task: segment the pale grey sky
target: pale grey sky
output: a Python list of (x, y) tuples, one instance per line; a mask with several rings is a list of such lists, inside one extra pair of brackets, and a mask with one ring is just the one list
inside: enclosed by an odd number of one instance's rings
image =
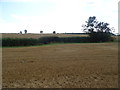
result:
[(24, 31), (26, 28), (28, 31), (28, 33), (39, 33), (41, 29), (45, 33), (52, 33), (54, 30), (59, 33), (65, 33), (63, 32), (73, 33), (71, 32), (77, 33), (82, 32), (82, 24), (85, 24), (85, 22), (89, 17), (90, 16), (96, 16), (98, 21), (102, 21), (107, 22), (110, 24), (110, 27), (114, 27), (116, 31), (114, 32), (117, 33), (118, 31), (118, 1), (120, 0), (0, 0), (0, 33), (19, 33), (20, 31)]

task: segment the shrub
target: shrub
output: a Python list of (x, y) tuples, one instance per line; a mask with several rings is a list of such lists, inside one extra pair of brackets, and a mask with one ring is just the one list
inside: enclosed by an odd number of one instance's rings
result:
[[(107, 38), (105, 39), (104, 37), (106, 37), (106, 35), (102, 34), (103, 35), (103, 38), (101, 37), (102, 38), (97, 38), (100, 36), (99, 35), (94, 33), (95, 36), (93, 36), (93, 35), (90, 37), (60, 37), (54, 36), (42, 37), (38, 39), (28, 38), (4, 38), (0, 39), (1, 41), (2, 39), (2, 46), (24, 46), (39, 45), (53, 43), (83, 43), (92, 42), (96, 42), (99, 40), (97, 39), (103, 40), (100, 42), (104, 41), (108, 41), (108, 39), (109, 39), (113, 40), (111, 38)], [(101, 35), (101, 33), (99, 34)], [(95, 38), (93, 37), (97, 37)]]
[(24, 46), (37, 45), (38, 44), (38, 40), (37, 39), (27, 38), (3, 38), (2, 41), (2, 46)]
[(81, 42), (85, 43), (83, 42), (89, 42), (89, 37), (61, 37), (60, 40), (60, 42), (69, 43), (83, 43)]
[(89, 34), (90, 38), (90, 41), (93, 42), (102, 42), (113, 41), (113, 39), (109, 33), (103, 32), (94, 32)]
[(44, 44), (52, 43), (59, 42), (59, 37), (53, 37), (49, 36), (47, 37), (42, 37), (38, 39), (39, 43)]

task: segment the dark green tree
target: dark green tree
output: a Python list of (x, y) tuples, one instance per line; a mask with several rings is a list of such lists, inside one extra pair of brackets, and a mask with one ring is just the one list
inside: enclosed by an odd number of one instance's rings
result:
[(26, 29), (24, 30), (25, 34), (27, 34), (27, 30)]
[(20, 34), (22, 34), (22, 31), (20, 31)]
[(53, 31), (53, 34), (56, 34), (56, 31)]
[(83, 31), (87, 33), (89, 35), (91, 43), (92, 42), (104, 42), (113, 40), (112, 36), (112, 32), (114, 29), (115, 28), (111, 28), (107, 26), (110, 24), (102, 22), (98, 22), (95, 16), (91, 17), (89, 17), (87, 22), (86, 20), (86, 24), (81, 27), (83, 27)]
[(40, 31), (41, 35), (43, 32), (44, 31)]

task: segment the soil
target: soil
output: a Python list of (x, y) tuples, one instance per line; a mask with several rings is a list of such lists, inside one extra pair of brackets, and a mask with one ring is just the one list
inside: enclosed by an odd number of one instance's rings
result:
[(10, 48), (3, 48), (2, 55), (3, 53), (2, 60), (2, 65), (3, 75), (2, 79), (3, 83), (3, 88), (117, 88), (118, 86), (118, 50), (117, 43), (85, 43), (87, 44), (82, 43), (80, 44), (64, 44), (56, 45), (38, 46), (30, 47)]

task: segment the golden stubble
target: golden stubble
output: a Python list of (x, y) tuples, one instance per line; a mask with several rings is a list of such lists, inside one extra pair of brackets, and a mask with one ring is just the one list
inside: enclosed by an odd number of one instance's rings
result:
[(118, 54), (118, 50), (117, 43), (87, 43), (85, 44), (67, 44), (53, 45), (41, 46), (31, 47), (11, 48), (3, 48), (3, 61), (2, 59), (3, 65), (3, 87), (6, 88), (31, 88), (81, 88), (117, 88), (118, 86)]

